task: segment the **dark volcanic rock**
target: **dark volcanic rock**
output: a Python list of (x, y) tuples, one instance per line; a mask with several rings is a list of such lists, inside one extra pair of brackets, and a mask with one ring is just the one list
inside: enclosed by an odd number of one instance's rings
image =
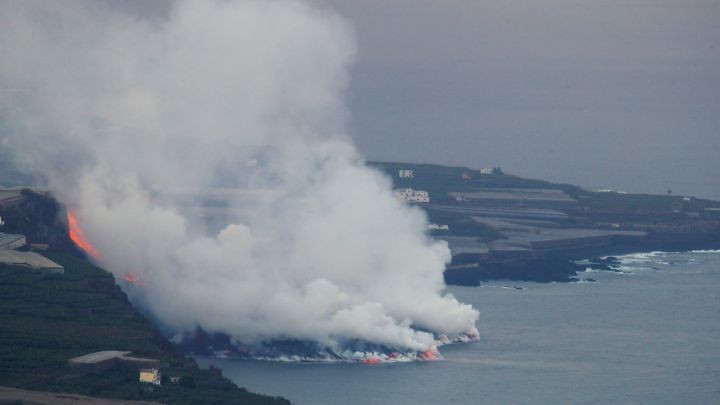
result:
[(594, 270), (600, 270), (616, 272), (621, 272), (620, 267), (621, 263), (619, 259), (613, 256), (603, 258), (599, 257), (589, 259), (589, 266)]
[(0, 206), (0, 216), (6, 224), (2, 227), (2, 232), (24, 234), (29, 244), (49, 244), (51, 249), (65, 252), (69, 252), (82, 257), (83, 253), (75, 246), (68, 234), (65, 210), (55, 199), (48, 195), (42, 195), (27, 189), (22, 191), (22, 199), (16, 203)]
[(484, 281), (503, 279), (519, 281), (550, 282), (571, 282), (579, 271), (583, 271), (584, 267), (564, 258), (549, 257), (541, 259), (530, 259), (489, 262), (480, 262), (473, 266), (457, 267), (458, 268), (449, 267), (445, 272), (445, 280), (447, 284), (456, 285), (475, 286)]

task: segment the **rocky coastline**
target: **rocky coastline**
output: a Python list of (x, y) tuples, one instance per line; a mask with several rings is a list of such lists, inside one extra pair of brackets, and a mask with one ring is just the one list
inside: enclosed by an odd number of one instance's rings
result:
[[(642, 239), (631, 242), (615, 243), (604, 246), (589, 247), (578, 249), (558, 250), (550, 252), (536, 252), (532, 256), (520, 258), (503, 258), (462, 256), (453, 258), (453, 262), (449, 265), (444, 274), (446, 283), (450, 285), (467, 286), (476, 286), (484, 282), (499, 280), (541, 282), (578, 282), (578, 273), (585, 271), (589, 267), (595, 270), (617, 271), (614, 266), (614, 256), (636, 253), (643, 253), (656, 251), (677, 252), (696, 250), (711, 250), (720, 249), (720, 233), (666, 233), (661, 235), (651, 234)], [(579, 265), (580, 261), (587, 262)]]

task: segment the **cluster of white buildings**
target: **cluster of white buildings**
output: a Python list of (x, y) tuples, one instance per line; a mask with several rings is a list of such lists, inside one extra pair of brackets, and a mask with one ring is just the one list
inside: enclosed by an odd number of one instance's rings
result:
[(440, 224), (432, 223), (428, 225), (428, 229), (431, 230), (438, 230), (449, 231), (449, 225), (445, 224)]
[[(399, 201), (407, 203), (429, 203), (430, 201), (429, 195), (427, 191), (419, 190), (415, 190), (411, 188), (401, 188), (394, 191), (395, 198)], [(399, 169), (398, 172), (398, 177), (402, 179), (414, 179), (414, 170), (408, 169)]]
[(412, 170), (406, 169), (403, 169), (399, 170), (398, 174), (400, 178), (414, 178), (414, 171)]
[(394, 193), (396, 199), (402, 202), (411, 203), (429, 203), (430, 201), (429, 195), (427, 191), (418, 190), (414, 190), (411, 188), (405, 188), (403, 189), (396, 189)]

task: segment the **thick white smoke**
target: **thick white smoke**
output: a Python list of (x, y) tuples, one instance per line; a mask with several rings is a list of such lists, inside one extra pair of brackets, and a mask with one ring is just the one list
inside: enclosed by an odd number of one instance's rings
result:
[[(292, 338), (311, 341), (332, 349), (357, 339), (402, 350), (427, 350), (439, 336), (476, 335), (477, 311), (444, 293), (443, 269), (450, 256), (447, 246), (425, 236), (426, 220), (421, 211), (403, 206), (392, 197), (390, 181), (364, 164), (343, 130), (346, 113), (341, 102), (354, 49), (351, 29), (336, 13), (297, 1), (183, 1), (176, 4), (167, 19), (149, 21), (111, 10), (96, 2), (20, 1), (0, 3), (0, 129), (1, 147), (13, 152), (18, 167), (43, 174), (56, 194), (76, 211), (83, 231), (101, 253), (100, 263), (120, 277), (129, 272), (139, 275), (145, 286), (133, 297), (161, 320), (177, 330), (224, 331), (243, 343)], [(226, 224), (217, 233), (199, 215), (220, 212)]]

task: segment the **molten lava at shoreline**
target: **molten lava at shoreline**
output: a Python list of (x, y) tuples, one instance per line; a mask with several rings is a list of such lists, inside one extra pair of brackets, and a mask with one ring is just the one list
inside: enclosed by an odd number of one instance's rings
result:
[(77, 217), (74, 212), (68, 210), (67, 214), (67, 218), (69, 230), (69, 235), (72, 241), (87, 254), (92, 258), (96, 260), (99, 260), (101, 256), (99, 251), (88, 241), (84, 233), (78, 224)]

